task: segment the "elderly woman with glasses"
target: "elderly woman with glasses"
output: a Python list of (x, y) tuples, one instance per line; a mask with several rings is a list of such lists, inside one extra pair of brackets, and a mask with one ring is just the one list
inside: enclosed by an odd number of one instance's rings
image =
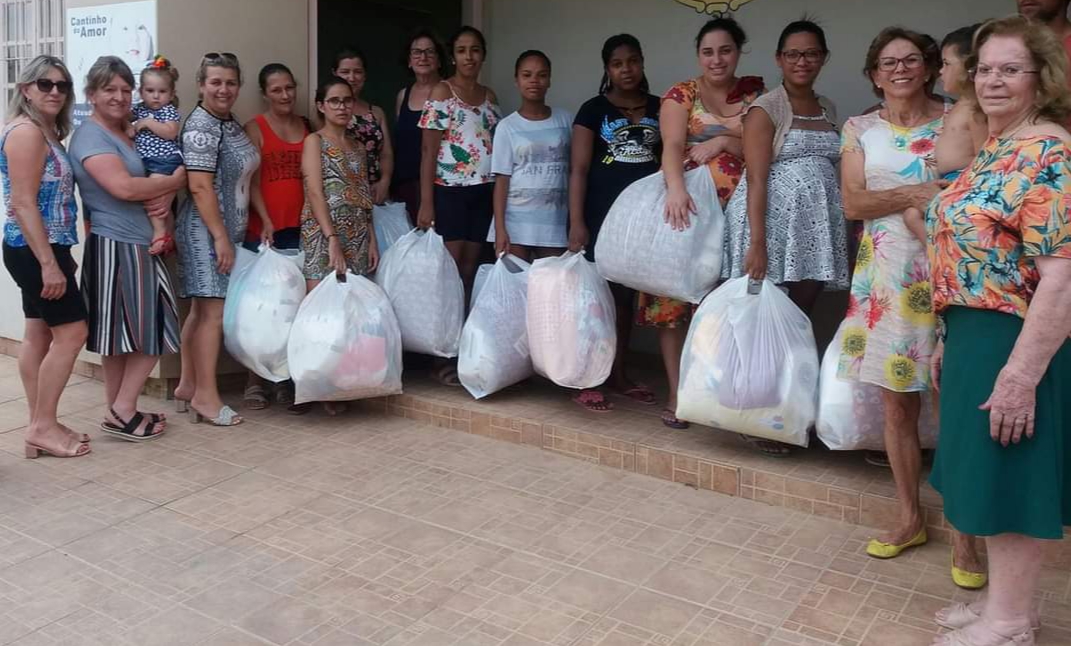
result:
[(937, 643), (955, 646), (1032, 646), (1038, 625), (1036, 604), (1044, 541), (1060, 541), (1071, 520), (1071, 342), (1071, 216), (1071, 134), (1062, 126), (1071, 116), (1071, 95), (1066, 84), (1067, 62), (1061, 43), (1051, 31), (1019, 16), (988, 22), (977, 32), (968, 65), (974, 83), (966, 87), (987, 119), (989, 138), (969, 168), (931, 204), (927, 220), (935, 307), (945, 331), (933, 358), (934, 380), (941, 392), (941, 434), (930, 482), (943, 495), (945, 516), (956, 530), (986, 536), (991, 582), (986, 601), (971, 605), (957, 604), (938, 613), (937, 623), (956, 630), (939, 638)]
[[(922, 393), (930, 389), (929, 363), (936, 340), (936, 322), (933, 312), (930, 276), (925, 246), (908, 230), (902, 214), (912, 206), (924, 210), (943, 185), (937, 180), (934, 150), (950, 105), (931, 97), (927, 89), (939, 73), (940, 57), (938, 46), (926, 36), (900, 28), (887, 28), (874, 39), (867, 54), (864, 71), (884, 105), (878, 111), (849, 119), (843, 128), (841, 173), (844, 210), (847, 219), (865, 223), (853, 277), (838, 369), (839, 378), (860, 381), (882, 388), (885, 415), (884, 428), (885, 445), (896, 486), (899, 510), (893, 529), (870, 541), (865, 551), (875, 558), (895, 558), (905, 550), (928, 542), (920, 501), (921, 453), (918, 429)], [(962, 587), (977, 588), (986, 583), (971, 541), (957, 536), (952, 565), (953, 580)]]
[(247, 228), (251, 180), (260, 163), (260, 153), (231, 111), (238, 96), (242, 78), (238, 59), (230, 53), (204, 55), (197, 74), (200, 101), (185, 122), (181, 138), (191, 197), (181, 206), (176, 227), (179, 257), (180, 295), (194, 300), (181, 335), (182, 368), (180, 382), (173, 393), (182, 411), (188, 406), (195, 421), (206, 418), (218, 426), (233, 426), (243, 421), (233, 409), (223, 403), (218, 389), (216, 370), (222, 336), (222, 319), (229, 274), (234, 264), (236, 246), (242, 242)]

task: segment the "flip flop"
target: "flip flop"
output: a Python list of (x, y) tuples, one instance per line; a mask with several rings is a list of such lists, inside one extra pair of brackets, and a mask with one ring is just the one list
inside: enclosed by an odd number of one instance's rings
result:
[(667, 408), (661, 412), (661, 421), (666, 427), (677, 430), (682, 430), (690, 428), (690, 424), (688, 422), (681, 420), (676, 416), (675, 411)]
[(741, 439), (755, 449), (767, 456), (777, 458), (783, 458), (787, 457), (791, 454), (792, 450), (790, 446), (783, 443), (741, 434), (737, 434)]
[(623, 391), (613, 390), (617, 395), (625, 397), (643, 405), (654, 405), (658, 402), (655, 394), (645, 385), (638, 383)]
[(591, 413), (603, 414), (612, 412), (613, 408), (613, 404), (607, 401), (601, 391), (588, 389), (590, 390), (583, 390), (573, 397), (572, 401), (576, 403)]

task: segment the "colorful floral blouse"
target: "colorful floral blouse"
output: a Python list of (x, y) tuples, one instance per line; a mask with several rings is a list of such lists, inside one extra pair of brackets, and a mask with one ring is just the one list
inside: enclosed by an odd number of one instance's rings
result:
[[(727, 118), (710, 112), (703, 106), (700, 96), (698, 80), (694, 79), (675, 84), (664, 95), (663, 102), (673, 101), (685, 107), (689, 112), (686, 145), (686, 149), (720, 135), (730, 133), (742, 138), (742, 120), (748, 106), (765, 91), (762, 77), (749, 76), (740, 78), (726, 101), (731, 105), (739, 105), (740, 110)], [(710, 161), (708, 165), (723, 208), (743, 176), (744, 166), (742, 159), (726, 151)], [(691, 170), (697, 165), (686, 159), (685, 171)]]
[(493, 130), (502, 117), (500, 107), (491, 101), (489, 92), (482, 105), (473, 106), (462, 101), (451, 86), (452, 96), (444, 101), (427, 101), (418, 124), (420, 128), (444, 131), (437, 158), (435, 184), (449, 186), (468, 186), (493, 182), (491, 166)]
[[(900, 212), (865, 221), (851, 286), (838, 370), (839, 378), (860, 381), (898, 392), (919, 392), (929, 390), (929, 362), (936, 340), (936, 320), (933, 312), (929, 265), (925, 247), (907, 230)], [(888, 122), (877, 112), (849, 119), (842, 130), (842, 154), (864, 154), (867, 190), (886, 190), (936, 179), (935, 144), (943, 128), (944, 117), (913, 128), (903, 128)]]
[[(37, 207), (43, 219), (49, 243), (65, 246), (77, 245), (77, 204), (75, 198), (75, 182), (72, 164), (63, 145), (50, 141), (42, 169), (41, 179), (37, 196)], [(6, 200), (6, 219), (3, 226), (3, 243), (13, 247), (24, 247), (29, 245), (17, 221), (13, 202)], [(8, 158), (3, 149), (7, 137), (11, 131), (20, 126), (35, 128), (33, 124), (21, 121), (6, 126), (0, 134), (0, 181), (4, 195), (10, 195), (12, 189), (10, 179)]]
[(1038, 136), (1025, 139), (989, 139), (968, 170), (931, 204), (927, 217), (935, 308), (938, 314), (952, 305), (999, 311), (1024, 317), (1040, 279), (1034, 260), (1038, 256), (1052, 256), (1071, 259), (1071, 148), (1058, 137)]
[(384, 133), (382, 127), (371, 110), (363, 114), (354, 114), (347, 129), (347, 134), (357, 142), (366, 152), (368, 181), (373, 184), (381, 180), (382, 174), (380, 158), (384, 144)]

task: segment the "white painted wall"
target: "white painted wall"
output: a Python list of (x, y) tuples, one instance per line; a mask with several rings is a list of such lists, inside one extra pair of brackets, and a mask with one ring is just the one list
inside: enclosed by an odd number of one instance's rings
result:
[[(498, 94), (506, 112), (515, 110), (519, 102), (513, 80), (513, 67), (516, 56), (527, 48), (543, 49), (554, 64), (550, 103), (574, 110), (596, 93), (602, 72), (600, 53), (602, 42), (611, 35), (627, 31), (640, 39), (645, 51), (647, 75), (654, 93), (659, 94), (675, 82), (698, 75), (693, 36), (708, 17), (672, 0), (485, 0), (484, 23), (489, 41), (489, 55), (485, 80)], [(819, 91), (834, 100), (841, 118), (857, 114), (876, 101), (860, 71), (869, 42), (884, 27), (897, 24), (931, 34), (940, 41), (946, 33), (967, 24), (1015, 12), (1015, 0), (750, 0), (735, 15), (750, 36), (738, 73), (762, 75), (771, 86), (780, 80), (772, 58), (782, 27), (806, 14), (814, 17), (826, 31), (832, 56), (819, 82)]]

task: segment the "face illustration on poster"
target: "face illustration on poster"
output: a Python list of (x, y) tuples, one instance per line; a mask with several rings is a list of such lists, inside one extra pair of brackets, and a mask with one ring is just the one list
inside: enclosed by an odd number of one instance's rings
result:
[(105, 4), (88, 7), (70, 7), (67, 12), (67, 61), (75, 84), (76, 96), (73, 115), (76, 126), (89, 116), (91, 108), (86, 99), (84, 92), (86, 74), (98, 57), (106, 55), (119, 56), (130, 68), (136, 79), (143, 68), (156, 54), (156, 0)]

